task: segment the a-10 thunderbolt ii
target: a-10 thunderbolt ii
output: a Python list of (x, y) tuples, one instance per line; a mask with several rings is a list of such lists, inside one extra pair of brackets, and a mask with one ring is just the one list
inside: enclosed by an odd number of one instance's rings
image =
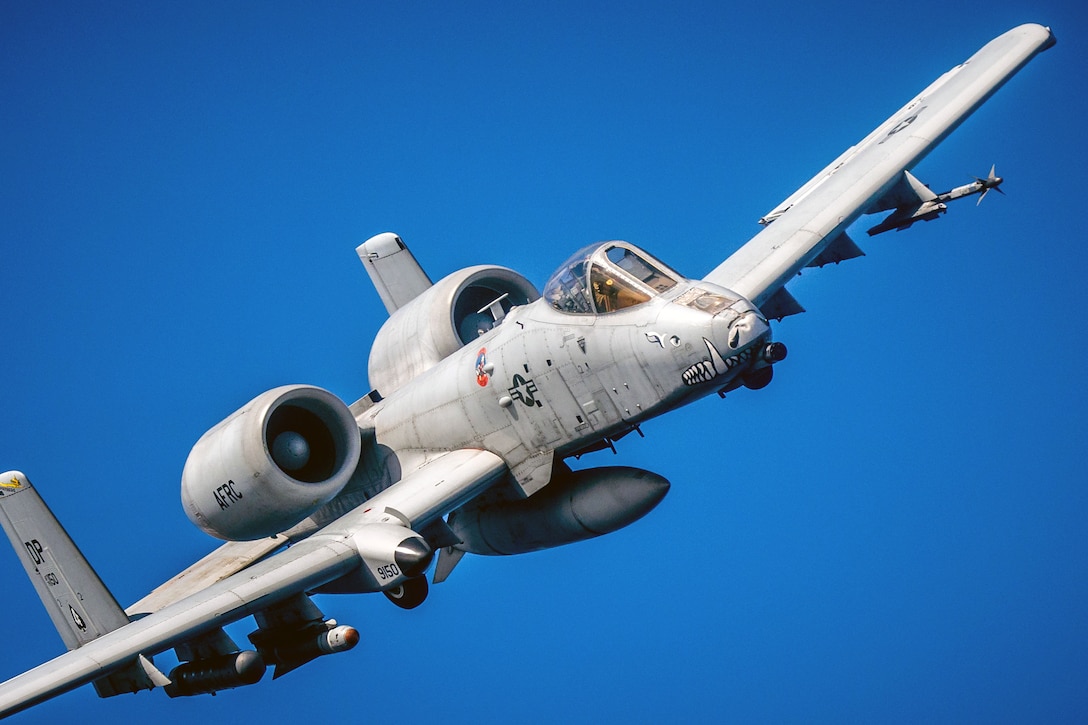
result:
[[(996, 175), (937, 196), (908, 171), (1028, 61), (1055, 42), (1048, 28), (1025, 24), (1001, 35), (941, 77), (762, 219), (766, 227), (702, 279), (688, 278), (633, 245), (619, 241), (592, 244), (571, 256), (538, 292), (528, 280), (507, 268), (476, 265), (432, 283), (398, 236), (379, 233), (357, 250), (390, 315), (374, 341), (369, 360), (370, 392), (349, 406), (326, 390), (297, 384), (262, 393), (202, 436), (192, 449), (182, 475), (182, 502), (193, 524), (228, 543), (123, 611), (21, 472), (0, 475), (0, 519), (69, 651), (0, 685), (0, 715), (9, 715), (90, 681), (102, 697), (161, 686), (171, 697), (209, 693), (257, 682), (271, 665), (278, 676), (324, 654), (350, 649), (360, 638), (356, 629), (325, 619), (310, 594), (380, 592), (404, 608), (416, 607), (427, 594), (426, 572), (436, 558), (434, 579), (443, 580), (465, 554), (517, 554), (581, 540), (618, 529), (649, 512), (668, 491), (669, 482), (654, 473), (622, 466), (571, 470), (565, 460), (610, 445), (648, 419), (710, 394), (765, 386), (787, 349), (772, 339), (769, 320), (802, 311), (785, 284), (803, 268), (851, 259), (861, 253), (845, 229), (864, 213), (894, 210), (878, 232), (935, 217), (947, 201), (998, 186)], [(245, 650), (232, 641), (222, 626), (253, 615), (257, 626)], [(152, 656), (173, 648), (180, 663), (166, 674), (153, 664)]]

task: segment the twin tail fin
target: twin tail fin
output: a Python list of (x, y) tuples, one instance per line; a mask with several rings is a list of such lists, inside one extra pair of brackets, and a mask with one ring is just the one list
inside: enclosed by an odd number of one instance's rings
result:
[[(0, 522), (65, 645), (71, 651), (130, 622), (128, 617), (25, 475), (17, 470), (0, 474)], [(128, 667), (95, 682), (97, 693), (104, 697), (163, 684), (166, 678), (142, 655)]]

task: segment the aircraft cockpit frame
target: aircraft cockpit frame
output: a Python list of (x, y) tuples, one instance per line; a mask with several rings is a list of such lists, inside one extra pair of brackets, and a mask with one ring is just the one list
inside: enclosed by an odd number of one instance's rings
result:
[(579, 249), (551, 276), (545, 286), (543, 295), (553, 309), (572, 314), (607, 314), (639, 305), (675, 287), (683, 278), (677, 273), (645, 252), (622, 240), (595, 243)]

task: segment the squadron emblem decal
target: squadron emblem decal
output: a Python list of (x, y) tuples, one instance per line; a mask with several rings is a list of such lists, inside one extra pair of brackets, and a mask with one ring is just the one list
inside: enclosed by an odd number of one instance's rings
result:
[(21, 490), (22, 484), (18, 477), (13, 476), (9, 482), (0, 482), (0, 497), (4, 496), (6, 490), (14, 492), (13, 491)]
[(486, 369), (487, 363), (486, 348), (481, 348), (478, 352), (475, 363), (476, 383), (482, 387), (486, 387), (489, 380), (489, 375)]

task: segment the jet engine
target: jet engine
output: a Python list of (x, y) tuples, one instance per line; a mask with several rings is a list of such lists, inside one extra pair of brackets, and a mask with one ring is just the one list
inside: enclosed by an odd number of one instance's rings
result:
[(253, 540), (286, 530), (331, 500), (342, 490), (356, 468), (362, 451), (359, 429), (347, 406), (331, 392), (315, 387), (298, 385), (275, 388), (257, 397), (203, 435), (190, 452), (182, 475), (181, 496), (188, 519), (208, 534), (225, 540)]
[(394, 313), (379, 330), (372, 347), (368, 367), (369, 381), (374, 389), (386, 394), (400, 387), (489, 330), (514, 306), (524, 305), (539, 298), (539, 292), (525, 277), (507, 268), (495, 266), (474, 266), (455, 272), (436, 283)]

